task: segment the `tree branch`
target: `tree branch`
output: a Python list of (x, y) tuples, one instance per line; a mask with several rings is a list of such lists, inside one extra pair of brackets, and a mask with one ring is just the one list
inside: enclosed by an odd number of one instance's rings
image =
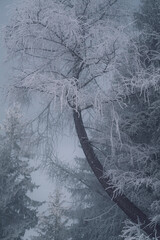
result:
[(78, 111), (73, 109), (73, 115), (76, 131), (81, 145), (84, 153), (88, 162), (96, 177), (110, 197), (131, 220), (133, 222), (137, 224), (141, 224), (140, 226), (143, 231), (150, 237), (157, 237), (157, 239), (160, 239), (160, 225), (153, 226), (153, 225), (146, 215), (127, 198), (124, 194), (118, 195), (114, 194), (116, 189), (115, 188), (111, 183), (111, 179), (108, 177), (104, 177), (104, 170), (102, 165), (98, 159), (94, 152), (91, 144), (89, 140), (85, 129), (84, 126), (81, 114), (81, 112), (79, 109)]

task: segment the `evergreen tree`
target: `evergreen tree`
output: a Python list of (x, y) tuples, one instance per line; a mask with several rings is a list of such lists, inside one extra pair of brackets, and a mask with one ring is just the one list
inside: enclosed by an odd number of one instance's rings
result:
[[(60, 191), (56, 188), (55, 194), (51, 196), (50, 195), (50, 200), (49, 202), (47, 211), (40, 216), (39, 217), (39, 222), (37, 228), (36, 228), (38, 236), (32, 237), (33, 240), (58, 240), (69, 239), (68, 235), (67, 224), (68, 220), (66, 216), (65, 215), (66, 209), (63, 207), (62, 196), (60, 193)], [(48, 212), (48, 214), (45, 213)]]
[[(140, 31), (139, 36), (132, 39), (128, 47), (127, 59), (122, 55), (123, 61), (118, 62), (120, 72), (116, 75), (117, 81), (113, 87), (116, 94), (119, 90), (114, 86), (121, 87), (119, 98), (123, 98), (123, 107), (120, 109), (116, 102), (107, 107), (113, 110), (107, 115), (105, 124), (101, 128), (106, 130), (108, 134), (110, 133), (111, 138), (104, 138), (107, 143), (105, 147), (100, 146), (101, 151), (105, 152), (108, 158), (106, 175), (111, 177), (114, 185), (120, 193), (124, 192), (130, 199), (152, 219), (152, 224), (156, 226), (160, 221), (160, 197), (159, 193), (160, 179), (160, 164), (159, 160), (160, 152), (159, 144), (160, 138), (159, 115), (160, 117), (159, 105), (160, 101), (159, 86), (159, 37), (160, 33), (159, 28), (159, 23), (160, 1), (152, 1), (144, 0), (139, 13), (134, 14), (137, 21), (137, 26)], [(140, 230), (139, 226), (127, 221), (122, 235), (124, 239), (149, 239)], [(108, 129), (107, 125), (112, 126), (112, 130)], [(121, 73), (122, 78), (118, 77)], [(102, 139), (104, 136), (99, 134)]]
[(22, 123), (21, 115), (20, 115), (17, 107), (16, 106), (8, 112), (8, 116), (3, 128), (0, 138), (0, 239), (7, 240), (21, 240), (24, 235), (26, 230), (34, 227), (37, 223), (37, 209), (40, 204), (39, 202), (33, 201), (28, 195), (28, 191), (32, 192), (36, 187), (32, 182), (31, 178), (31, 174), (34, 170), (34, 168), (29, 167), (29, 162), (28, 153), (23, 141), (27, 139), (27, 133), (24, 132), (25, 127)]
[(152, 1), (146, 0), (141, 0), (141, 3), (139, 11), (135, 14), (136, 25), (137, 29), (139, 29), (141, 33), (138, 42), (139, 48), (139, 52), (141, 55), (141, 62), (145, 68), (152, 67), (150, 66), (160, 67), (159, 55), (160, 51), (160, 43), (159, 39), (160, 29), (160, 16), (159, 18), (160, 12), (160, 2), (157, 0)]
[(69, 185), (68, 189), (71, 193), (71, 198), (73, 202), (70, 211), (70, 216), (72, 220), (72, 223), (69, 229), (72, 240), (102, 240), (106, 238), (106, 236), (108, 240), (116, 240), (120, 239), (119, 235), (120, 235), (123, 224), (125, 217), (122, 213), (117, 207), (104, 192), (102, 187), (99, 183), (96, 178), (93, 174), (85, 159), (80, 158), (76, 158), (76, 163), (75, 178), (71, 178), (71, 181)]

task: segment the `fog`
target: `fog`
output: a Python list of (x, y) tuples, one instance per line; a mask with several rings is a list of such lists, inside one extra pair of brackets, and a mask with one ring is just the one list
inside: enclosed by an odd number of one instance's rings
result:
[[(11, 67), (9, 63), (5, 62), (6, 52), (5, 46), (3, 42), (3, 34), (1, 34), (0, 43), (0, 122), (3, 122), (7, 108), (8, 104), (8, 99), (6, 98), (7, 88), (9, 83), (11, 83)], [(33, 180), (38, 186), (39, 184), (39, 188), (32, 193), (31, 196), (33, 199), (41, 201), (47, 201), (50, 193), (53, 193), (54, 189), (54, 185), (45, 173), (44, 171), (40, 170), (39, 170), (33, 174)], [(66, 135), (65, 136), (61, 141), (60, 146), (58, 150), (59, 154), (59, 158), (63, 161), (67, 161), (72, 162), (74, 156), (78, 155), (82, 155), (82, 153), (78, 146), (78, 141), (76, 137), (72, 137), (72, 138)], [(0, 21), (1, 33), (3, 32), (2, 30), (9, 20), (10, 16), (10, 13), (13, 3), (14, 5), (19, 2), (16, 0), (0, 0)], [(136, 1), (132, 1), (132, 6), (133, 8), (137, 7), (139, 1), (137, 0)], [(34, 233), (34, 231), (28, 231), (23, 239), (27, 239), (29, 235)], [(37, 161), (31, 163), (35, 166), (38, 166), (39, 164), (38, 160)], [(45, 209), (45, 205), (42, 206), (44, 207), (41, 207), (40, 211), (44, 211)], [(28, 111), (32, 112), (32, 108), (29, 108)], [(35, 110), (33, 110), (33, 114), (35, 114)], [(27, 116), (27, 111), (26, 114)]]

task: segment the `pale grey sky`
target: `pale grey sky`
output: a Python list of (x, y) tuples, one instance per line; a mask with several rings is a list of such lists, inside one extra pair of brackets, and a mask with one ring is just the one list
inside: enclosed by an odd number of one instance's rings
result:
[(5, 57), (5, 50), (3, 42), (2, 30), (3, 26), (7, 23), (8, 19), (7, 12), (7, 7), (10, 2), (12, 2), (12, 0), (0, 0), (0, 121), (4, 118), (5, 110), (4, 104), (6, 99), (4, 97), (4, 93), (3, 89), (5, 88), (5, 84), (9, 81), (7, 80), (8, 78), (7, 74), (8, 70), (8, 66), (4, 63)]

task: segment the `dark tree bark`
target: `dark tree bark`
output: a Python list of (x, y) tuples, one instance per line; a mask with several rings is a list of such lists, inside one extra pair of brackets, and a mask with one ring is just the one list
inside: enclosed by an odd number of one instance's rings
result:
[(124, 194), (116, 195), (114, 193), (115, 189), (112, 185), (111, 183), (111, 179), (103, 176), (104, 172), (103, 166), (102, 165), (95, 154), (92, 147), (86, 132), (83, 122), (81, 114), (81, 111), (73, 110), (73, 114), (76, 131), (83, 151), (90, 166), (98, 180), (111, 198), (120, 208), (127, 216), (131, 221), (137, 224), (140, 223), (141, 225), (141, 229), (150, 237), (157, 237), (157, 239), (160, 239), (160, 225), (153, 226), (153, 225), (146, 215), (127, 198)]

